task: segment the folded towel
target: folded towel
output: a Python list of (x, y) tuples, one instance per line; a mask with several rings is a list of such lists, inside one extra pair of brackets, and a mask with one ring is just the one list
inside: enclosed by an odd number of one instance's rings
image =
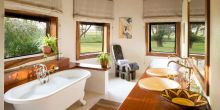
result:
[(117, 60), (117, 64), (120, 65), (128, 64), (130, 62), (126, 59), (119, 59), (121, 60)]

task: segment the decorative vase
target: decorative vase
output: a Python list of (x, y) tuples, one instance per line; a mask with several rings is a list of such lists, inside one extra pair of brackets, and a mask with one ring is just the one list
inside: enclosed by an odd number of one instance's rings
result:
[(49, 54), (53, 51), (52, 50), (50, 46), (43, 46), (42, 49), (43, 53), (45, 54)]
[(108, 60), (101, 60), (100, 62), (101, 64), (102, 69), (103, 68), (107, 68), (108, 66)]

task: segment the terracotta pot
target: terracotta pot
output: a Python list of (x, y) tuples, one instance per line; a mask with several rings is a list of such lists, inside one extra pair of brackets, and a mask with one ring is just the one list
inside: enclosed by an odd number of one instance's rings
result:
[(100, 62), (102, 68), (107, 68), (108, 66), (108, 60), (103, 60), (101, 61)]
[(50, 54), (52, 51), (51, 47), (47, 46), (43, 46), (42, 49), (43, 53), (46, 54)]

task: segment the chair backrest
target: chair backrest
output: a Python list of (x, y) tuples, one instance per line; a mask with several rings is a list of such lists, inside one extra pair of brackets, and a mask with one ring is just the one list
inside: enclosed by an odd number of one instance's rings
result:
[(121, 47), (120, 45), (113, 45), (112, 48), (113, 52), (112, 50), (113, 54), (113, 56), (116, 61), (119, 59), (124, 59)]

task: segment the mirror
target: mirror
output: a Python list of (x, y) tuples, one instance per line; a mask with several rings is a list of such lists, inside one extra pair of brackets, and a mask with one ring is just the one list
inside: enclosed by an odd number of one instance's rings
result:
[(203, 89), (206, 93), (207, 95), (209, 94), (208, 87), (208, 81), (209, 75), (208, 77), (209, 71), (208, 73), (209, 61), (209, 47), (210, 40), (209, 42), (210, 37), (209, 32), (209, 0), (191, 0), (189, 6), (189, 21), (188, 26), (189, 24), (188, 41), (188, 56), (193, 58), (193, 63), (195, 67), (195, 71), (194, 72), (201, 85)]

